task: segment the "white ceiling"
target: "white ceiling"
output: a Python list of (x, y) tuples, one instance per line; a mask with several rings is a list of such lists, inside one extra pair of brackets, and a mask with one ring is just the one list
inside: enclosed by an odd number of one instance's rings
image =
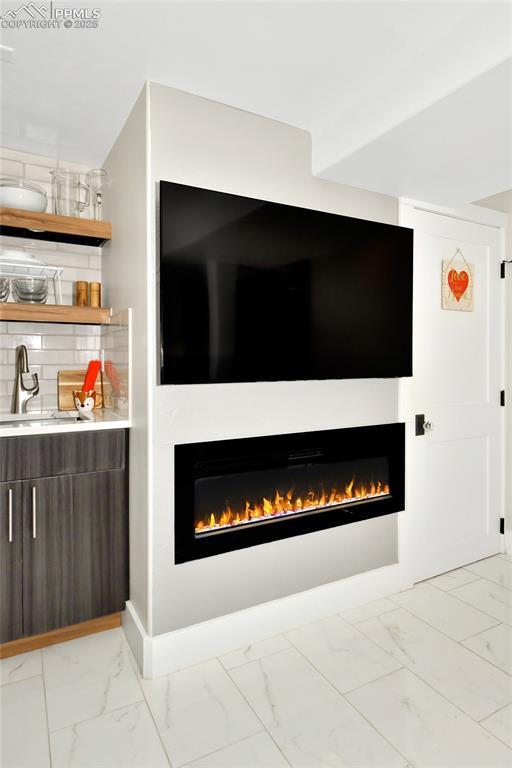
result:
[[(510, 2), (416, 2), (412, 0), (397, 2), (243, 2), (76, 2), (75, 6), (102, 9), (99, 29), (2, 30), (2, 44), (14, 48), (13, 62), (2, 62), (2, 120), (0, 138), (1, 145), (97, 165), (103, 161), (146, 79), (151, 79), (312, 131), (313, 167), (316, 174), (358, 186), (416, 198), (423, 188), (433, 202), (465, 202), (512, 187), (512, 179), (502, 182), (510, 163), (510, 95), (506, 76), (493, 80), (491, 102), (485, 87), (466, 95), (464, 118), (459, 131), (449, 130), (443, 142), (443, 113), (423, 121), (417, 117), (438, 107), (439, 99), (447, 99), (512, 54)], [(474, 153), (490, 156), (483, 179), (468, 185), (459, 172), (461, 165), (468, 165)], [(445, 164), (464, 135), (464, 151), (458, 161)], [(483, 115), (479, 99), (485, 99), (485, 112), (500, 106), (499, 119)], [(438, 129), (434, 143), (427, 145), (432, 125)], [(410, 166), (416, 150), (422, 154), (423, 162)], [(457, 183), (448, 183), (443, 177), (445, 167)], [(19, 2), (3, 2), (3, 12)], [(479, 130), (467, 130), (477, 118)]]
[(503, 192), (474, 202), (475, 204), (505, 213), (512, 213), (512, 190), (507, 190)]
[(512, 183), (512, 121), (510, 96), (512, 92), (512, 59), (509, 59), (436, 102), (418, 114), (397, 124), (357, 150), (321, 170), (318, 174), (325, 178), (379, 192), (453, 206), (485, 197), (509, 188)]

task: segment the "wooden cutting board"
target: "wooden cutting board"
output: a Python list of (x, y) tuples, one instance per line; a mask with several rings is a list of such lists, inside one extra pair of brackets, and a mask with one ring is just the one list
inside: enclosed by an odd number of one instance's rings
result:
[[(58, 388), (58, 408), (62, 411), (71, 411), (75, 410), (73, 394), (73, 390), (81, 390), (83, 385), (86, 374), (86, 370), (62, 370), (58, 372), (57, 382)], [(112, 407), (112, 399), (111, 394), (112, 390), (110, 382), (103, 377), (103, 393), (105, 401), (104, 408)], [(103, 406), (103, 402), (101, 392), (101, 380), (99, 375), (95, 387), (97, 395), (97, 402), (94, 410), (98, 410)]]

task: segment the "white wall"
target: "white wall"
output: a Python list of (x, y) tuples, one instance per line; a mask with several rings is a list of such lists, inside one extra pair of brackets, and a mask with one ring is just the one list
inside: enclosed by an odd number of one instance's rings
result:
[(113, 239), (103, 250), (103, 274), (105, 286), (105, 304), (118, 309), (131, 307), (133, 311), (132, 334), (132, 427), (130, 434), (130, 587), (131, 601), (145, 626), (149, 625), (148, 602), (148, 580), (150, 551), (148, 544), (149, 510), (148, 457), (148, 383), (149, 375), (147, 353), (149, 338), (154, 338), (155, 328), (154, 316), (150, 317), (148, 309), (147, 212), (147, 113), (146, 90), (144, 88), (104, 164), (110, 176), (110, 194), (105, 196), (105, 218), (112, 222)]
[[(173, 453), (174, 443), (392, 422), (397, 419), (397, 380), (294, 382), (231, 385), (157, 386), (157, 339), (151, 336), (156, 327), (156, 290), (151, 298), (149, 311), (151, 384), (150, 391), (153, 413), (152, 454), (152, 511), (153, 539), (152, 596), (150, 634), (157, 634), (397, 561), (396, 515), (179, 565), (174, 565), (173, 519)], [(156, 225), (158, 181), (167, 180), (389, 223), (398, 223), (397, 200), (312, 177), (310, 136), (308, 132), (153, 83), (150, 87), (151, 164), (150, 169), (151, 209), (148, 224), (152, 240), (150, 269), (156, 270)], [(157, 281), (150, 281), (150, 295)]]

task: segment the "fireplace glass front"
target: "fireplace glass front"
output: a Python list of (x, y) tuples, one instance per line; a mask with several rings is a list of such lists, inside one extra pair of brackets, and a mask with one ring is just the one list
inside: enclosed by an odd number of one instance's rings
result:
[(403, 508), (404, 485), (403, 424), (388, 425), (182, 445), (175, 447), (175, 541), (176, 563), (340, 525), (398, 511)]

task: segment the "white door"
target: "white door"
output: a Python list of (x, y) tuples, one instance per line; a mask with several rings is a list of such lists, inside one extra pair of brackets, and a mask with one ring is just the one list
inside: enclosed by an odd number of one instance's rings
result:
[[(504, 257), (504, 229), (421, 209), (413, 204), (402, 203), (399, 222), (414, 229), (414, 294), (413, 377), (401, 382), (402, 417), (407, 423), (406, 510), (400, 522), (400, 555), (404, 582), (415, 582), (494, 554), (500, 550), (499, 520), (503, 513), (504, 495), (504, 409), (500, 404), (500, 392), (504, 387), (504, 310), (504, 281), (500, 279), (500, 264)], [(458, 248), (474, 269), (474, 311), (452, 311), (441, 308), (442, 260), (451, 260)], [(433, 428), (416, 437), (416, 416), (423, 414)]]

